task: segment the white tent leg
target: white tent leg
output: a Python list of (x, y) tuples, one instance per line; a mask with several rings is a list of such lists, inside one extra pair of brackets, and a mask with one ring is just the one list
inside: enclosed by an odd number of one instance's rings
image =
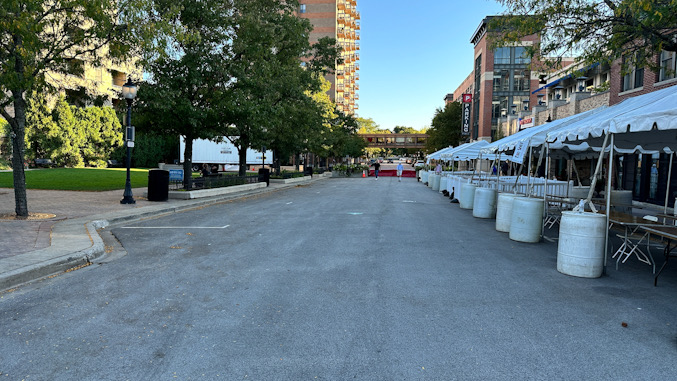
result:
[[(609, 237), (609, 233), (608, 229), (610, 216), (611, 196), (612, 191), (611, 187), (612, 183), (613, 165), (613, 158), (615, 145), (614, 144), (614, 138), (615, 134), (611, 134), (610, 149), (608, 163), (608, 168), (606, 192), (606, 219), (607, 233), (605, 236), (604, 257), (603, 274), (606, 274), (607, 261)], [(604, 152), (604, 147), (601, 152), (602, 156)]]

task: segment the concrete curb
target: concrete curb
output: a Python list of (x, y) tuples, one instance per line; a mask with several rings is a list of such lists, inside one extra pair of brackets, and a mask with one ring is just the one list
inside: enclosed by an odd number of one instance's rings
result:
[[(111, 212), (99, 215), (65, 220), (57, 223), (52, 227), (50, 247), (25, 253), (14, 257), (0, 259), (0, 291), (4, 291), (30, 282), (88, 264), (105, 254), (106, 249), (98, 230), (129, 222), (157, 217), (207, 206), (295, 187), (302, 184), (295, 183), (291, 184), (278, 184), (274, 187), (251, 187), (236, 193), (229, 193), (211, 197), (186, 200), (173, 200), (181, 203), (171, 205), (161, 204), (123, 211)], [(312, 180), (307, 180), (304, 184), (325, 178), (319, 177)]]

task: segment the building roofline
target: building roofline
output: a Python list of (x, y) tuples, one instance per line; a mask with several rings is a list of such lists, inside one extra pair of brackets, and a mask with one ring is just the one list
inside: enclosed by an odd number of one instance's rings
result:
[(486, 16), (481, 22), (471, 37), (470, 42), (474, 44), (477, 44), (481, 38), (486, 32), (487, 28), (487, 26), (490, 20), (499, 16)]

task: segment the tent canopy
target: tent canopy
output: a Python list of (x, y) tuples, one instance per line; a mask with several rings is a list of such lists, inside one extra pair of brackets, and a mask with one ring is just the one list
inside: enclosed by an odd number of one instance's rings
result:
[(547, 123), (522, 130), (514, 134), (501, 139), (490, 144), (482, 150), (487, 153), (493, 152), (505, 152), (514, 150), (516, 146), (523, 142), (527, 143), (529, 147), (538, 147), (545, 143), (546, 137), (549, 132), (555, 129), (570, 125), (590, 116), (597, 114), (608, 107), (605, 106), (598, 108)]
[(609, 107), (603, 111), (587, 117), (575, 123), (566, 125), (547, 133), (546, 141), (555, 143), (576, 142), (586, 142), (591, 146), (601, 146), (604, 136), (608, 134), (616, 134), (614, 146), (622, 149), (667, 150), (675, 151), (677, 147), (677, 86), (670, 87), (627, 99), (620, 103)]
[(426, 163), (429, 164), (431, 160), (440, 160), (440, 155), (444, 153), (448, 152), (458, 147), (449, 146), (449, 147), (444, 148), (428, 155), (427, 154)]

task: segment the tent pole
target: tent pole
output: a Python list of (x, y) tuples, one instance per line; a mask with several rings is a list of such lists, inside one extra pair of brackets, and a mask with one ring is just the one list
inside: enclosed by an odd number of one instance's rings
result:
[[(547, 188), (549, 173), (550, 166), (549, 159), (549, 144), (547, 141), (545, 145), (546, 153), (545, 164), (546, 166), (545, 170), (544, 189), (544, 193), (543, 197), (544, 201), (543, 220), (544, 222), (548, 212), (547, 192)], [(542, 232), (541, 236), (544, 237), (544, 232), (545, 226), (546, 225), (542, 224)]]
[(674, 152), (671, 152), (669, 158), (669, 167), (668, 174), (666, 191), (664, 209), (664, 214), (667, 214), (668, 203), (669, 199), (669, 195), (671, 179), (671, 175), (673, 162), (673, 158)]
[[(611, 190), (612, 183), (613, 165), (614, 147), (615, 149), (614, 138), (615, 134), (611, 134), (611, 139), (609, 147), (608, 172), (607, 176), (606, 197), (606, 219), (607, 233), (605, 236), (604, 257), (603, 274), (606, 274), (607, 260), (608, 249), (609, 233), (608, 229), (610, 217), (611, 198), (612, 188)], [(604, 148), (601, 153), (603, 157)]]
[(496, 184), (497, 193), (500, 192), (500, 176), (501, 168), (500, 170), (501, 164), (501, 154), (499, 151), (498, 157), (497, 155), (498, 161), (496, 165), (497, 169)]

